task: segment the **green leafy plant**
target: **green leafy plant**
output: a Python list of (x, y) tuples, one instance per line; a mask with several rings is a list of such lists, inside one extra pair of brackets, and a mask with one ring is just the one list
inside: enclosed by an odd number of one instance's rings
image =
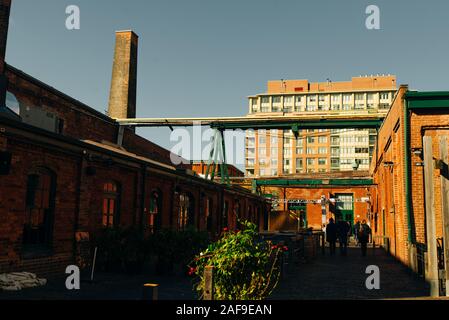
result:
[(173, 267), (175, 263), (179, 264), (187, 268), (187, 264), (202, 250), (208, 246), (209, 241), (207, 232), (197, 231), (189, 227), (187, 230), (179, 231), (168, 229), (161, 230), (155, 233), (152, 237), (152, 243), (154, 243), (153, 250), (158, 259), (156, 270), (159, 274), (165, 274), (173, 272)]
[(216, 242), (209, 245), (207, 249), (194, 258), (190, 265), (190, 274), (197, 276), (199, 280), (194, 286), (198, 293), (200, 298), (202, 298), (205, 287), (204, 271), (206, 266), (214, 266), (214, 298), (218, 300), (259, 300), (267, 298), (276, 286), (279, 280), (281, 263), (280, 262), (283, 251), (288, 249), (284, 246), (273, 246), (270, 242), (260, 241), (256, 225), (250, 222), (244, 221), (240, 221), (243, 230), (235, 232), (224, 229), (224, 233), (221, 239)]

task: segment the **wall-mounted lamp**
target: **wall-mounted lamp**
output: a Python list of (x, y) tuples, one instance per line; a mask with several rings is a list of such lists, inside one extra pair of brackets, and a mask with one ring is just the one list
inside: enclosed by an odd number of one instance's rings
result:
[(383, 163), (384, 167), (392, 167), (394, 166), (394, 162), (390, 161), (384, 161)]
[(424, 162), (417, 162), (416, 161), (415, 166), (422, 166), (423, 167), (424, 166)]
[(414, 155), (420, 157), (422, 160), (423, 156), (423, 149), (421, 148), (412, 148), (411, 150), (413, 154)]

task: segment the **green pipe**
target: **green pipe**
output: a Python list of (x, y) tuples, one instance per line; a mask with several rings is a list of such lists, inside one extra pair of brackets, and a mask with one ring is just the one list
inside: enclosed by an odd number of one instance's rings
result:
[(409, 100), (405, 99), (404, 114), (404, 130), (405, 160), (405, 188), (407, 219), (408, 237), (408, 241), (411, 245), (413, 243), (412, 230), (412, 224), (411, 219), (412, 215), (411, 208), (412, 205), (410, 188), (411, 190), (410, 179), (410, 169), (411, 165), (410, 156), (409, 149), (410, 151), (409, 128), (409, 120), (408, 118), (409, 114), (408, 101)]

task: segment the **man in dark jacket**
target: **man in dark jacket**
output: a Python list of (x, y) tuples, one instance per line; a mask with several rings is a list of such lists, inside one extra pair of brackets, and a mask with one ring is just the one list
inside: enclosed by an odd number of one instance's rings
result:
[(337, 226), (339, 242), (340, 244), (340, 254), (342, 255), (346, 255), (347, 253), (348, 233), (349, 235), (350, 228), (347, 223), (348, 222), (343, 221), (339, 221)]
[(326, 228), (326, 240), (329, 244), (330, 250), (330, 254), (333, 255), (335, 254), (336, 247), (337, 233), (337, 227), (335, 223), (333, 218), (331, 218), (330, 217), (329, 222)]
[(358, 238), (361, 245), (362, 255), (362, 256), (366, 256), (367, 250), (367, 245), (371, 231), (370, 227), (367, 225), (366, 220), (363, 220), (362, 223), (359, 228), (358, 233)]

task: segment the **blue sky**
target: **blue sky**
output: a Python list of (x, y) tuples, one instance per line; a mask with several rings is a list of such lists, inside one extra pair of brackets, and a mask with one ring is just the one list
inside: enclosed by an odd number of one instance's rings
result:
[[(449, 18), (449, 1), (443, 0), (418, 1), (412, 0), (316, 0), (312, 1), (292, 0), (128, 0), (13, 0), (6, 62), (101, 111), (107, 110), (114, 42), (114, 31), (131, 28), (139, 35), (138, 98), (138, 117), (227, 116), (244, 115), (247, 111), (246, 96), (265, 91), (266, 81), (276, 79), (308, 79), (312, 81), (349, 80), (351, 76), (385, 73), (397, 74), (398, 83), (408, 83), (413, 90), (449, 90)], [(81, 29), (70, 31), (65, 28), (65, 8), (72, 4), (79, 6), (81, 13)], [(369, 30), (365, 28), (365, 8), (371, 3), (380, 7), (381, 30)], [(165, 147), (170, 147), (169, 129), (139, 129), (139, 133)]]

